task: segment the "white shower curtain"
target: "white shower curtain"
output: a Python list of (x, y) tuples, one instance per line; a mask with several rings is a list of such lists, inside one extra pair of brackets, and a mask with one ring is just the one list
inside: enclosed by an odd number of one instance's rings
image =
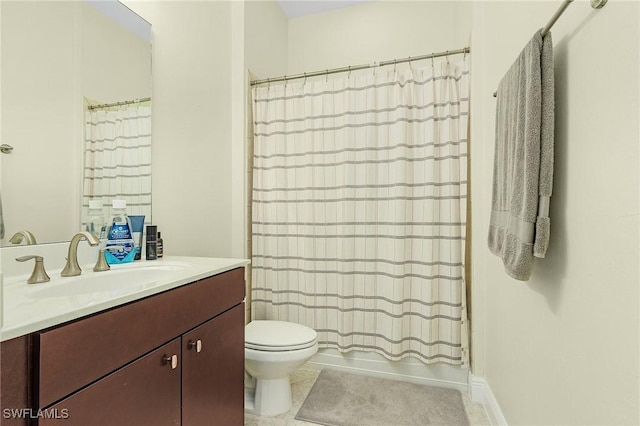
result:
[(131, 215), (145, 215), (145, 223), (151, 223), (151, 105), (130, 104), (111, 108), (89, 110), (85, 112), (85, 133), (83, 199), (83, 207), (86, 211), (90, 199), (101, 199), (104, 206), (111, 206), (112, 199), (124, 199), (127, 203), (127, 213)]
[(401, 73), (378, 71), (365, 76), (253, 88), (254, 138), (252, 210), (252, 318), (299, 322), (317, 330), (320, 347), (376, 352), (394, 361), (411, 355), (426, 363), (443, 362), (468, 366), (468, 344), (464, 273), (467, 181), (468, 61), (455, 63), (444, 60)]

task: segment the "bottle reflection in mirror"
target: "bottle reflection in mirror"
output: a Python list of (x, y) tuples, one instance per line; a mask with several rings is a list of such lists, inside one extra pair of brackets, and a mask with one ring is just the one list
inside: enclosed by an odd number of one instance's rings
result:
[(104, 213), (102, 201), (98, 200), (89, 200), (89, 209), (88, 216), (85, 228), (86, 231), (91, 233), (100, 240), (100, 248), (103, 248), (107, 238), (107, 224)]
[(131, 222), (133, 236), (134, 242), (136, 246), (136, 252), (134, 260), (140, 260), (142, 252), (142, 247), (145, 215), (128, 215)]

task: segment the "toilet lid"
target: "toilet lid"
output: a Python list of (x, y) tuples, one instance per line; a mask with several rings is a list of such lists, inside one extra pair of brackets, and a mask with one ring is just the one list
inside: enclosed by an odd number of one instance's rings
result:
[(303, 349), (314, 345), (316, 341), (317, 335), (316, 331), (308, 327), (298, 324), (289, 322), (268, 320), (254, 320), (245, 327), (245, 347), (252, 349), (266, 351), (279, 351)]

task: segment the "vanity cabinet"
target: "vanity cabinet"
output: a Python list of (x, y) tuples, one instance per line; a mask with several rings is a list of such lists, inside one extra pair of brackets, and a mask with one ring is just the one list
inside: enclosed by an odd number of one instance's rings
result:
[[(31, 407), (34, 415), (40, 409), (41, 415), (32, 416), (32, 423), (3, 418), (1, 424), (76, 425), (239, 425), (243, 423), (244, 399), (243, 391), (244, 369), (244, 268), (238, 268), (87, 317), (21, 338), (20, 344), (3, 342), (2, 354), (22, 351), (13, 357), (27, 356), (27, 367), (21, 367), (22, 373), (6, 373), (16, 383), (23, 376), (22, 386), (17, 386), (27, 400), (23, 406)], [(10, 393), (1, 382), (3, 394)], [(2, 362), (3, 378), (6, 365)]]

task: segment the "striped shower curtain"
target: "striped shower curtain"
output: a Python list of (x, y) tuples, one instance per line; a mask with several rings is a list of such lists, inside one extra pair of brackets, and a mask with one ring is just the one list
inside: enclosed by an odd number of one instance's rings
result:
[(346, 352), (354, 350), (378, 352), (392, 361), (412, 356), (426, 363), (442, 362), (468, 366), (468, 342), (464, 276), (467, 178), (468, 60), (455, 63), (445, 60), (401, 73), (380, 71), (364, 76), (253, 88), (254, 145), (252, 207), (252, 318), (293, 321), (316, 329), (320, 346)]
[(151, 105), (130, 104), (111, 108), (89, 110), (85, 111), (85, 133), (83, 195), (83, 208), (85, 212), (88, 207), (88, 200), (100, 198), (105, 206), (111, 206), (112, 199), (124, 199), (127, 203), (127, 213), (131, 215), (145, 215), (145, 223), (151, 223)]

